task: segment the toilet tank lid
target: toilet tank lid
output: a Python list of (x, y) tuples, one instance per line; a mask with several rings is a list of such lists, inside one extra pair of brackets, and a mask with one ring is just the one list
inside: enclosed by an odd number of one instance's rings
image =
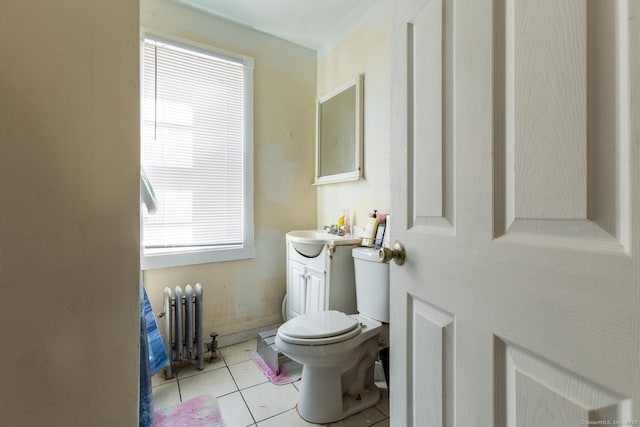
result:
[(373, 262), (381, 262), (378, 255), (379, 250), (377, 249), (366, 247), (357, 247), (352, 250), (352, 257), (355, 258)]

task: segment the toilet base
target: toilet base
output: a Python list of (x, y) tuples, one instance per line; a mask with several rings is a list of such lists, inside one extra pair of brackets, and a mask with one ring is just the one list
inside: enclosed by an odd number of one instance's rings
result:
[(298, 403), (298, 412), (302, 418), (309, 422), (324, 424), (341, 420), (377, 404), (381, 394), (374, 382), (374, 364), (377, 357), (377, 333), (351, 352), (345, 354), (346, 358), (351, 361), (351, 366), (322, 366), (304, 365)]
[(360, 395), (360, 399), (349, 395), (344, 396), (343, 403), (345, 409), (343, 413), (343, 418), (345, 418), (362, 411), (377, 404), (380, 400), (381, 396), (381, 392), (374, 384), (369, 387), (364, 389), (364, 390)]
[(312, 402), (309, 405), (304, 398), (300, 399), (297, 408), (298, 414), (307, 422), (322, 424), (330, 423), (339, 421), (375, 405), (380, 401), (381, 395), (380, 390), (373, 383), (369, 386), (364, 388), (361, 393), (357, 396), (346, 394), (343, 396), (337, 395), (336, 398), (342, 401), (341, 404), (328, 405), (334, 409), (328, 411), (325, 405), (322, 411), (318, 411), (318, 406)]

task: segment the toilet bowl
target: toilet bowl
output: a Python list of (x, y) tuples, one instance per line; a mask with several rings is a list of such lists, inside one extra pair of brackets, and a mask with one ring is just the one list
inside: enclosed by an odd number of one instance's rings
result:
[(373, 368), (379, 352), (378, 339), (383, 327), (382, 323), (359, 315), (349, 315), (336, 311), (323, 311), (297, 317), (289, 321), (278, 330), (275, 342), (279, 350), (290, 358), (302, 364), (303, 368), (298, 404), (298, 411), (305, 420), (317, 423), (327, 423), (340, 420), (376, 404), (380, 398), (380, 393), (373, 380)]
[(278, 350), (290, 358), (302, 364), (303, 368), (298, 404), (298, 411), (301, 417), (312, 423), (330, 423), (346, 418), (376, 404), (380, 398), (380, 392), (374, 383), (374, 364), (377, 359), (382, 337), (388, 336), (388, 322), (388, 265), (380, 263), (375, 250), (368, 248), (354, 248), (353, 253), (356, 275), (356, 297), (360, 314), (348, 315), (338, 311), (321, 311), (298, 316), (284, 323), (278, 330), (275, 341)]

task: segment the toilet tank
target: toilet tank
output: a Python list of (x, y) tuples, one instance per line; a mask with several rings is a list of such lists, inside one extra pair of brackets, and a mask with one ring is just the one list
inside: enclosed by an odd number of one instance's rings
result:
[(352, 254), (354, 262), (357, 308), (359, 313), (367, 317), (383, 322), (389, 322), (389, 264), (381, 262), (378, 257), (378, 249), (359, 247), (352, 250)]

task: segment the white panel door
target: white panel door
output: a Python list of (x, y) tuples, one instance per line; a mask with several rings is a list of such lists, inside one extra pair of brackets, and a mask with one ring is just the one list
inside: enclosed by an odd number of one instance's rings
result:
[(391, 139), (393, 237), (406, 246), (406, 264), (391, 266), (391, 426), (419, 426), (528, 426), (637, 425), (640, 418), (640, 75), (640, 0), (395, 0), (392, 40)]

